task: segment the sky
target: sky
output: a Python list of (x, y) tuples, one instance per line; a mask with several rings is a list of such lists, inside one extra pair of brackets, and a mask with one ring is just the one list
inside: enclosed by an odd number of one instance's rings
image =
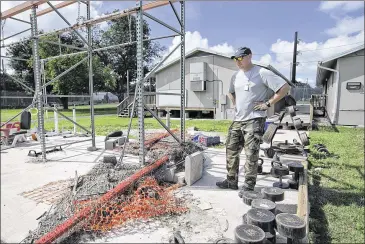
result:
[[(332, 56), (355, 47), (364, 43), (364, 1), (222, 1), (185, 1), (186, 8), (185, 12), (186, 20), (186, 53), (197, 47), (207, 48), (225, 54), (231, 54), (240, 46), (250, 47), (254, 55), (253, 59), (258, 62), (269, 63), (285, 75), (290, 77), (290, 68), (293, 57), (294, 33), (298, 32), (299, 41), (298, 48), (299, 54), (297, 58), (297, 80), (307, 82), (314, 87), (318, 62)], [(136, 6), (135, 1), (92, 1), (92, 11), (91, 16), (94, 18), (117, 9), (122, 10)], [(39, 28), (48, 31), (68, 26), (55, 12), (38, 18)], [(170, 6), (169, 5), (147, 11), (152, 15), (179, 30), (178, 22)], [(27, 28), (27, 25), (10, 19), (6, 23), (4, 29), (4, 36), (8, 36)], [(150, 25), (152, 37), (174, 34), (171, 30), (145, 17)], [(76, 23), (78, 4), (74, 4), (59, 10), (72, 24)], [(180, 41), (180, 37), (161, 40), (160, 44), (166, 47), (167, 51), (161, 55), (167, 55), (168, 50), (172, 50)], [(10, 8), (24, 1), (1, 1), (1, 12)], [(20, 19), (29, 20), (29, 11), (15, 16)], [(5, 43), (14, 42), (22, 36), (29, 36), (29, 32), (18, 37), (7, 39)], [(178, 48), (167, 62), (180, 55)], [(81, 3), (81, 15), (86, 16), (85, 6)], [(180, 3), (174, 3), (175, 8), (180, 12)], [(108, 23), (102, 23), (99, 28), (106, 28)], [(43, 4), (38, 9), (44, 9), (49, 5)], [(52, 1), (55, 5), (60, 1)]]

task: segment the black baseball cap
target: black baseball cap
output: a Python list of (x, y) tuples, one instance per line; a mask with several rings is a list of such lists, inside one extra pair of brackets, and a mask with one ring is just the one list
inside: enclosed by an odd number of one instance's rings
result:
[(241, 47), (239, 48), (235, 51), (234, 56), (231, 56), (231, 59), (239, 57), (246, 56), (250, 54), (252, 54), (251, 49), (247, 47)]

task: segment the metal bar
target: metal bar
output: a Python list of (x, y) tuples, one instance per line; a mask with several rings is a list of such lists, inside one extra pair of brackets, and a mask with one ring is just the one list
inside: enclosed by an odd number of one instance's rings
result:
[[(93, 52), (101, 51), (109, 49), (121, 47), (131, 45), (137, 43), (137, 41), (133, 41), (131, 42), (120, 44), (114, 45), (106, 47), (98, 48), (99, 49), (94, 49)], [(168, 36), (164, 36), (147, 39), (144, 39), (143, 42), (147, 41), (158, 40), (160, 39), (174, 37), (179, 35), (166, 35)]]
[[(76, 24), (70, 27), (57, 30), (53, 31), (49, 33), (42, 34), (42, 36), (44, 35), (48, 35), (56, 33), (62, 33), (71, 31), (85, 27), (89, 24), (94, 25), (107, 21), (120, 18), (131, 14), (137, 13), (138, 8), (135, 7), (135, 8), (123, 10), (118, 12), (107, 15), (106, 15), (86, 21), (81, 24)], [(167, 5), (169, 1), (156, 1), (149, 3), (142, 6), (142, 10), (145, 11), (162, 6)]]
[(33, 92), (35, 92), (35, 90), (34, 90), (30, 87), (25, 84), (21, 81), (20, 81), (17, 79), (6, 73), (5, 70), (2, 70), (3, 74), (7, 75), (9, 77), (14, 81), (17, 83), (18, 83), (23, 86), (29, 90)]
[(73, 123), (74, 124), (75, 124), (88, 133), (91, 134), (91, 132), (87, 129), (81, 125), (69, 118), (65, 115), (56, 109), (52, 107), (48, 107), (52, 110), (56, 112), (67, 120)]
[[(70, 27), (72, 26), (64, 16), (63, 18), (63, 15), (49, 2), (51, 1), (47, 1), (48, 5), (64, 20)], [(85, 39), (77, 30), (73, 30), (81, 39), (88, 47), (88, 43)]]
[(1, 48), (4, 48), (9, 47), (13, 45), (25, 42), (29, 42), (31, 38), (32, 37), (27, 37), (29, 38), (26, 38), (22, 40), (14, 42), (4, 45), (1, 46)]
[(10, 99), (29, 99), (27, 98), (31, 99), (34, 97), (31, 96), (1, 96), (2, 100), (3, 98)]
[(62, 97), (77, 98), (84, 97), (88, 98), (91, 96), (89, 95), (46, 95), (46, 97), (55, 97), (57, 98)]
[(185, 2), (181, 0), (181, 15), (180, 13), (181, 19), (181, 24), (182, 22), (181, 29), (181, 34), (182, 32), (181, 39), (181, 50), (180, 65), (181, 69), (180, 73), (181, 81), (181, 96), (180, 123), (180, 135), (182, 142), (185, 142), (185, 117), (186, 119), (185, 110), (185, 91), (186, 93), (185, 84)]
[(29, 106), (24, 109), (14, 116), (6, 121), (5, 123), (1, 124), (0, 128), (1, 127), (2, 127), (7, 124), (11, 121), (17, 117), (25, 111), (27, 110), (34, 105), (35, 101), (33, 101)]
[(32, 7), (31, 16), (31, 32), (33, 39), (33, 49), (32, 47), (34, 63), (33, 61), (34, 74), (34, 78), (36, 85), (36, 92), (35, 97), (36, 95), (38, 114), (37, 112), (38, 118), (38, 134), (40, 138), (41, 147), (42, 153), (42, 159), (44, 163), (46, 160), (45, 138), (44, 127), (44, 118), (42, 96), (41, 78), (40, 69), (39, 45), (38, 38), (35, 38), (38, 34), (37, 18), (36, 13), (37, 5)]
[(145, 165), (144, 150), (145, 152), (144, 141), (145, 134), (144, 127), (144, 116), (143, 99), (143, 95), (144, 89), (142, 85), (143, 76), (143, 40), (142, 42), (143, 34), (143, 20), (142, 1), (137, 1), (137, 6), (139, 9), (136, 18), (136, 25), (137, 47), (137, 80), (139, 84), (136, 87), (138, 99), (138, 118), (139, 140), (139, 162), (141, 165)]
[(77, 55), (84, 54), (88, 53), (87, 49), (86, 51), (84, 51), (73, 53), (60, 55), (46, 58), (44, 59), (41, 60), (45, 62), (55, 59), (60, 58), (69, 57)]
[[(149, 79), (160, 66), (174, 53), (182, 43), (182, 41), (165, 57), (158, 65), (157, 65), (154, 67), (142, 81), (140, 81), (141, 83), (144, 82)], [(137, 79), (137, 83), (139, 82)]]
[(25, 23), (30, 24), (32, 24), (28, 21), (22, 20), (14, 17), (10, 17), (10, 19), (11, 19)]
[(145, 104), (144, 105), (144, 106), (151, 114), (160, 124), (160, 125), (164, 127), (167, 131), (178, 143), (182, 144), (182, 141), (167, 127), (154, 112)]
[(10, 59), (11, 59), (19, 61), (28, 61), (30, 60), (26, 59), (14, 57), (2, 56), (1, 54), (1, 58)]
[(89, 58), (87, 57), (84, 58), (79, 62), (74, 65), (65, 71), (63, 72), (59, 75), (53, 79), (42, 86), (42, 89), (54, 82), (60, 78), (68, 73), (72, 70), (74, 69), (87, 59)]
[(182, 26), (182, 23), (180, 18), (172, 2), (170, 0), (169, 3), (171, 7), (172, 8), (174, 13), (176, 17), (179, 22), (180, 26)]
[[(93, 63), (92, 51), (93, 53), (92, 46), (92, 32), (91, 25), (88, 25), (87, 30), (88, 28), (88, 51), (89, 71), (89, 84), (90, 104), (90, 114), (91, 118), (92, 144), (92, 148), (96, 150), (95, 133), (94, 109), (93, 88), (94, 87), (93, 82)], [(88, 2), (87, 7), (87, 20), (91, 20), (91, 4), (92, 3)]]
[(21, 34), (30, 30), (32, 29), (30, 28), (27, 29), (12, 35), (4, 38), (0, 40), (1, 42), (13, 37)]
[(155, 17), (145, 12), (143, 12), (143, 16), (144, 15), (149, 18), (162, 25), (175, 32), (181, 35), (181, 32), (176, 29), (173, 27), (169, 25)]
[(181, 96), (181, 94), (179, 93), (174, 93), (158, 92), (145, 92), (144, 94), (145, 96), (152, 95), (168, 95)]
[(48, 40), (40, 39), (41, 42), (43, 42), (56, 45), (65, 47), (69, 48), (83, 51), (87, 49), (85, 48), (81, 48), (70, 45), (64, 44), (57, 42), (50, 41)]
[(46, 149), (54, 148), (57, 147), (71, 145), (79, 143), (86, 142), (91, 140), (93, 139), (85, 139), (85, 140), (70, 142), (62, 144), (51, 146), (46, 147)]
[[(55, 8), (60, 9), (73, 4), (77, 1), (73, 0), (73, 1), (70, 0), (66, 1), (65, 1), (61, 3), (55, 5)], [(43, 10), (42, 10), (37, 13), (37, 17), (44, 15), (53, 11), (52, 8), (48, 8)]]

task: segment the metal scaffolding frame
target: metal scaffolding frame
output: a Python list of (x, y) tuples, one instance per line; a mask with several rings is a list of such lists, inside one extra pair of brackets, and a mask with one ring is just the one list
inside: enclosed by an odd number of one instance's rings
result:
[[(128, 127), (126, 143), (128, 140), (135, 107), (137, 106), (139, 137), (139, 161), (142, 165), (146, 162), (144, 157), (145, 153), (144, 140), (145, 136), (144, 125), (144, 115), (145, 109), (150, 112), (157, 121), (180, 143), (185, 142), (185, 2), (180, 0), (180, 17), (173, 4), (177, 0), (167, 1), (160, 1), (150, 2), (144, 5), (142, 0), (138, 0), (135, 7), (93, 19), (90, 17), (91, 5), (90, 1), (65, 1), (54, 6), (49, 0), (41, 0), (39, 1), (30, 1), (23, 3), (1, 13), (1, 21), (8, 18), (32, 25), (29, 29), (6, 38), (2, 37), (2, 41), (14, 36), (18, 35), (26, 31), (31, 30), (31, 37), (24, 40), (6, 45), (2, 45), (1, 48), (7, 47), (13, 44), (21, 42), (32, 41), (32, 45), (34, 64), (34, 72), (35, 90), (29, 87), (22, 82), (10, 76), (3, 69), (2, 72), (13, 80), (34, 93), (33, 102), (18, 114), (0, 126), (1, 127), (13, 120), (23, 112), (28, 110), (36, 104), (38, 112), (37, 115), (39, 135), (42, 153), (42, 160), (46, 163), (46, 151), (47, 147), (45, 142), (44, 127), (44, 99), (51, 96), (62, 97), (67, 95), (50, 95), (44, 94), (45, 88), (87, 60), (88, 61), (89, 77), (90, 115), (91, 123), (91, 132), (82, 126), (55, 109), (51, 108), (60, 115), (87, 132), (91, 134), (91, 146), (88, 150), (96, 150), (95, 139), (95, 133), (93, 91), (93, 75), (92, 58), (93, 52), (101, 51), (136, 44), (137, 46), (137, 80), (130, 120)], [(180, 46), (180, 61), (181, 96), (180, 129), (180, 138), (176, 137), (170, 130), (147, 105), (143, 102), (144, 92), (143, 85), (154, 73)], [(136, 14), (136, 32), (137, 40), (101, 48), (93, 49), (92, 40), (92, 32), (91, 27), (102, 22), (126, 16)], [(143, 41), (157, 40), (176, 36), (181, 36), (181, 42), (158, 64), (145, 76), (143, 73)], [(50, 81), (42, 85), (42, 77), (45, 62), (52, 59), (71, 56), (80, 54), (87, 54), (87, 56), (77, 63)], [(38, 32), (37, 21), (37, 17), (54, 11), (59, 15), (69, 27), (40, 35)], [(71, 25), (68, 20), (57, 10), (77, 2), (86, 4), (87, 20), (81, 24)], [(143, 15), (175, 32), (178, 34), (147, 39), (143, 39)], [(87, 48), (81, 48), (46, 40), (40, 40), (40, 37), (52, 34), (64, 33), (74, 31), (84, 43)], [(41, 41), (82, 51), (79, 52), (40, 59), (39, 52), (39, 42)], [(163, 6), (170, 5), (175, 15), (180, 27), (180, 31), (144, 11)], [(31, 9), (30, 22), (18, 19), (13, 16), (28, 10)], [(76, 30), (85, 27), (87, 30), (87, 40)], [(37, 12), (37, 6), (46, 3), (51, 7)], [(27, 60), (15, 57), (9, 57), (1, 56), (1, 58), (8, 58), (16, 60), (27, 61)], [(119, 161), (123, 160), (126, 145), (125, 145), (120, 156)]]

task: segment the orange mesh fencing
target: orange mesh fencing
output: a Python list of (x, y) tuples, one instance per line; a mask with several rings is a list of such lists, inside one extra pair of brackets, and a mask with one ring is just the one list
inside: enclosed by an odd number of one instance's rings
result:
[[(88, 231), (109, 231), (114, 228), (133, 220), (144, 219), (170, 214), (178, 214), (186, 212), (188, 209), (173, 196), (172, 192), (180, 186), (178, 184), (168, 187), (160, 186), (153, 177), (149, 177), (142, 181), (137, 189), (131, 196), (121, 195), (107, 202), (100, 207), (97, 207), (86, 220), (84, 223), (83, 230)], [(97, 204), (95, 200), (91, 200), (85, 201), (76, 202), (76, 211), (80, 211), (85, 207), (90, 206), (93, 204)]]

